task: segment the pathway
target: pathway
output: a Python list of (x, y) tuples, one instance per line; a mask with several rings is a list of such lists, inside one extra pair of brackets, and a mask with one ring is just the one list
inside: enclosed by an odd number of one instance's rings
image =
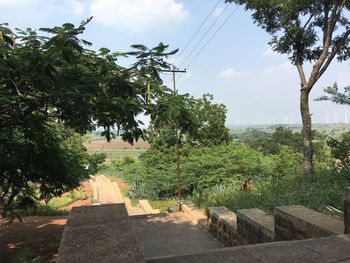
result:
[(202, 230), (196, 226), (185, 216), (183, 212), (169, 213), (164, 213), (153, 215), (148, 215), (144, 210), (139, 207), (132, 207), (130, 199), (121, 197), (119, 188), (117, 184), (112, 182), (102, 175), (95, 177), (91, 182), (94, 189), (94, 204), (125, 203), (129, 215), (135, 232), (137, 240), (146, 258), (151, 258), (174, 255), (184, 255), (203, 252), (212, 249), (221, 248), (224, 246), (208, 233)]
[(110, 180), (103, 175), (98, 175), (92, 180), (90, 182), (93, 188), (94, 192), (93, 204), (96, 205), (102, 204), (125, 203), (128, 212), (130, 216), (135, 215), (143, 215), (147, 213), (139, 207), (133, 207), (129, 198), (123, 198), (123, 197), (117, 183), (115, 182), (112, 183)]
[(223, 246), (220, 242), (208, 233), (202, 230), (196, 226), (185, 216), (183, 212), (154, 215), (150, 215), (146, 217), (137, 217), (133, 218), (132, 222), (136, 235), (137, 240), (139, 243), (145, 257), (149, 259), (151, 258), (174, 255), (185, 255), (204, 252), (213, 249), (222, 248)]
[(123, 203), (123, 200), (118, 196), (117, 191), (115, 187), (109, 179), (102, 175), (98, 175), (100, 176), (96, 176), (93, 180), (90, 181), (94, 190), (94, 204), (108, 204), (119, 203)]

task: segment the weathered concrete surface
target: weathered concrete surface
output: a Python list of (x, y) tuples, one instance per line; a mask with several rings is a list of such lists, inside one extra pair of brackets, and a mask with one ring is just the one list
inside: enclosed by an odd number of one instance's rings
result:
[(176, 212), (176, 213), (153, 215), (146, 216), (132, 217), (132, 224), (136, 234), (136, 238), (143, 253), (146, 258), (150, 258), (164, 256), (179, 255), (183, 255), (203, 252), (212, 249), (221, 248), (224, 246), (208, 233), (203, 231), (194, 224), (181, 212)]
[(124, 204), (107, 204), (105, 205), (91, 206), (77, 207), (73, 208), (70, 213), (66, 225), (67, 227), (78, 226), (83, 226), (96, 225), (110, 223), (119, 224), (129, 220), (127, 211)]
[(144, 257), (139, 247), (124, 204), (117, 204), (115, 205), (105, 205), (85, 207), (77, 207), (72, 210), (68, 218), (64, 231), (59, 250), (58, 263), (103, 262), (122, 262), (129, 263), (144, 262)]
[(236, 212), (237, 220), (237, 231), (241, 238), (243, 244), (255, 244), (269, 242), (273, 242), (275, 238), (274, 225), (274, 217), (265, 213), (265, 212), (259, 209), (254, 208), (252, 209), (241, 209)]
[(275, 232), (277, 240), (295, 240), (312, 238), (343, 234), (344, 232), (344, 223), (341, 221), (307, 208), (299, 205), (294, 205), (292, 206), (281, 206), (275, 208)]
[(123, 203), (120, 193), (117, 192), (116, 187), (109, 179), (102, 175), (98, 176), (97, 176), (92, 180), (90, 182), (94, 190), (94, 204), (110, 204)]
[(200, 209), (191, 202), (186, 200), (182, 201), (181, 202), (181, 210), (185, 215), (188, 218), (196, 225), (197, 225), (203, 229), (206, 230), (208, 230), (207, 219), (207, 217), (204, 211)]
[(254, 245), (236, 247), (220, 249), (200, 254), (162, 258), (147, 260), (148, 263), (209, 263), (228, 262), (251, 263), (255, 262), (278, 263), (297, 263), (301, 262), (316, 263), (345, 262), (350, 262), (350, 235), (342, 235), (336, 236), (315, 239), (301, 240), (296, 241), (267, 243)]
[(349, 234), (350, 232), (350, 187), (346, 187), (344, 193), (344, 223), (345, 227), (344, 232), (345, 234)]
[(242, 244), (241, 239), (237, 231), (237, 221), (236, 214), (223, 206), (219, 207), (211, 207), (207, 208), (207, 212), (209, 231), (219, 240), (226, 246), (236, 246)]

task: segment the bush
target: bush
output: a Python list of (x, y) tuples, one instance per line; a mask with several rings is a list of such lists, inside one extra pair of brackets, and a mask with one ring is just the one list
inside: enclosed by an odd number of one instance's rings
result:
[[(229, 145), (197, 148), (184, 145), (181, 150), (181, 190), (184, 197), (190, 195), (196, 190), (210, 189), (216, 185), (241, 184), (249, 177), (253, 178), (263, 178), (267, 179), (271, 178), (274, 172), (276, 160), (244, 145), (239, 143), (235, 143)], [(123, 161), (113, 163), (105, 173), (124, 178), (130, 185), (137, 181), (137, 188), (131, 189), (130, 194), (138, 198), (159, 199), (174, 198), (177, 194), (176, 158), (174, 147), (169, 147), (161, 150), (157, 149), (149, 149), (136, 161), (132, 163)]]
[(342, 200), (343, 190), (348, 182), (344, 178), (340, 178), (328, 171), (321, 171), (311, 179), (303, 177), (301, 174), (286, 176), (283, 181), (253, 181), (253, 187), (252, 191), (244, 192), (240, 190), (239, 186), (235, 185), (226, 186), (224, 191), (218, 192), (213, 189), (203, 191), (194, 194), (192, 198), (195, 203), (201, 207), (218, 206), (225, 206), (234, 211), (246, 208), (259, 208), (272, 213), (275, 206), (288, 205), (294, 205), (299, 204), (321, 212), (329, 212), (324, 208), (327, 204), (342, 210)]

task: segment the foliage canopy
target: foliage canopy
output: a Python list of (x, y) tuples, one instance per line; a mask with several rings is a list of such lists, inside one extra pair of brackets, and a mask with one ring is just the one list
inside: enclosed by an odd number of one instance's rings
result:
[[(0, 157), (1, 161), (0, 168), (0, 211), (4, 216), (14, 200), (20, 203), (21, 196), (28, 201), (58, 195), (79, 185), (79, 180), (88, 176), (89, 172), (96, 170), (104, 156), (88, 157), (80, 139), (73, 132), (83, 133), (93, 130), (98, 126), (103, 128), (102, 134), (108, 141), (116, 135), (112, 131), (116, 126), (123, 139), (131, 143), (145, 135), (137, 116), (141, 113), (152, 114), (152, 109), (147, 106), (146, 83), (151, 81), (154, 88), (151, 93), (153, 97), (162, 92), (163, 87), (157, 70), (170, 67), (163, 59), (177, 51), (166, 52), (168, 46), (161, 43), (150, 50), (142, 45), (133, 45), (133, 51), (128, 53), (113, 52), (103, 47), (97, 52), (87, 48), (92, 43), (80, 38), (91, 17), (78, 26), (68, 23), (51, 28), (43, 28), (38, 31), (29, 28), (25, 30), (16, 29), (16, 34), (5, 24), (0, 24)], [(130, 68), (122, 67), (116, 63), (119, 56), (136, 56), (136, 63)], [(90, 170), (86, 169), (90, 162)], [(39, 193), (35, 192), (39, 187)]]

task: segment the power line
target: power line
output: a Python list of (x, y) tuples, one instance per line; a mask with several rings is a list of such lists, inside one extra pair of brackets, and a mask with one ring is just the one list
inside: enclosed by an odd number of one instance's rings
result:
[(222, 0), (218, 0), (214, 7), (213, 7), (204, 20), (203, 20), (201, 24), (192, 36), (185, 46), (181, 51), (175, 60), (174, 63), (174, 65), (181, 56), (199, 32), (203, 26), (209, 18), (210, 16), (214, 11), (219, 4)]
[[(205, 48), (209, 43), (216, 35), (229, 20), (233, 15), (235, 13), (239, 6), (237, 6), (229, 15), (224, 21), (217, 29), (213, 34), (202, 47), (193, 57), (190, 61), (185, 68), (188, 68), (192, 63), (199, 55)], [(180, 78), (179, 76), (178, 80)]]
[(225, 7), (216, 18), (214, 21), (207, 30), (201, 38), (193, 48), (187, 56), (182, 63), (179, 68), (183, 68), (182, 67), (185, 63), (191, 56), (199, 45), (200, 45), (203, 40), (215, 25), (220, 18), (226, 10), (227, 9), (229, 5), (227, 4)]

